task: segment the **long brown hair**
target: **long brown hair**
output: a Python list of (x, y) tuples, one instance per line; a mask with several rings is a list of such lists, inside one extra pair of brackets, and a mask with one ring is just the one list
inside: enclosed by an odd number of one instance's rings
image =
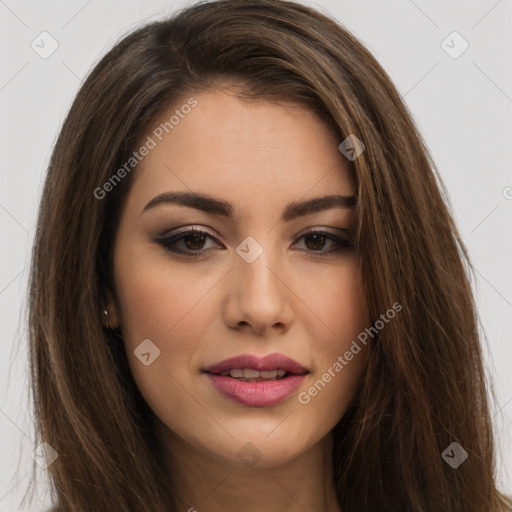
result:
[[(96, 192), (129, 158), (147, 134), (152, 118), (187, 95), (228, 83), (246, 101), (294, 102), (316, 112), (326, 120), (341, 141), (354, 133), (367, 147), (357, 160), (347, 161), (357, 184), (355, 244), (362, 269), (365, 295), (372, 321), (397, 301), (403, 309), (369, 345), (368, 361), (359, 392), (334, 430), (333, 467), (339, 502), (344, 512), (394, 511), (496, 512), (505, 510), (506, 499), (496, 489), (493, 437), (488, 398), (490, 388), (483, 368), (478, 319), (471, 289), (472, 268), (450, 212), (448, 199), (436, 169), (400, 95), (381, 66), (364, 46), (340, 24), (312, 9), (287, 0), (222, 0), (198, 3), (163, 21), (151, 22), (127, 35), (95, 66), (78, 93), (61, 130), (50, 161), (40, 207), (31, 270), (29, 304), (31, 378), (38, 439), (54, 447), (59, 456), (48, 468), (54, 494), (62, 512), (121, 511), (161, 512), (171, 510), (172, 490), (151, 421), (151, 413), (132, 380), (122, 342), (101, 323), (103, 291), (112, 288), (112, 245), (123, 203), (136, 168), (100, 199)], [(455, 470), (440, 455), (454, 441), (468, 453), (468, 458)]]

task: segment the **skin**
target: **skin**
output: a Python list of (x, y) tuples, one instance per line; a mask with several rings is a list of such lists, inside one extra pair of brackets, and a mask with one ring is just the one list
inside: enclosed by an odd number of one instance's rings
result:
[[(344, 239), (353, 222), (353, 209), (335, 207), (288, 221), (279, 220), (286, 204), (331, 194), (354, 195), (354, 183), (338, 147), (339, 141), (316, 114), (296, 105), (243, 102), (228, 91), (210, 90), (194, 96), (199, 104), (140, 162), (122, 214), (114, 245), (114, 291), (110, 294), (109, 314), (113, 325), (121, 328), (134, 380), (155, 415), (155, 426), (167, 453), (171, 480), (178, 493), (176, 505), (179, 510), (218, 511), (339, 511), (332, 478), (332, 428), (341, 419), (356, 391), (366, 359), (365, 347), (306, 405), (299, 403), (297, 393), (273, 407), (251, 407), (237, 403), (219, 394), (200, 369), (230, 357), (246, 353), (261, 355), (277, 352), (296, 360), (310, 371), (298, 392), (306, 391), (347, 349), (369, 322), (354, 250), (349, 248), (325, 254), (338, 247), (327, 238), (323, 245), (301, 235), (312, 226)], [(165, 203), (142, 212), (146, 204), (159, 194), (172, 191), (203, 193), (233, 204), (233, 218), (210, 214), (185, 206)], [(207, 251), (197, 259), (169, 252), (155, 241), (161, 233), (183, 226), (195, 226), (213, 235), (201, 244), (189, 238), (178, 243), (182, 249)], [(263, 253), (250, 264), (240, 257), (235, 249), (249, 235), (263, 247)], [(149, 339), (160, 349), (160, 355), (147, 367), (133, 353), (144, 339)], [(248, 442), (261, 457), (254, 466), (245, 465), (236, 454)], [(154, 126), (169, 119), (175, 107), (164, 113)]]

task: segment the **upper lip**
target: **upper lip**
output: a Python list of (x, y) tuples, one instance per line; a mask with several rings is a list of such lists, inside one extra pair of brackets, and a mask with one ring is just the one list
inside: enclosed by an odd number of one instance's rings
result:
[(310, 372), (307, 369), (292, 359), (279, 353), (273, 353), (262, 357), (250, 354), (245, 354), (226, 359), (213, 365), (204, 368), (204, 372), (216, 374), (232, 369), (252, 369), (260, 371), (268, 371), (282, 369), (293, 374), (305, 374)]

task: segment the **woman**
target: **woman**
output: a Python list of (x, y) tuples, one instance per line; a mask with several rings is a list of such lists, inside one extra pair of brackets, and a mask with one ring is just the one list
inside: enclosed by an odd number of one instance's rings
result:
[(441, 181), (403, 102), (385, 72), (366, 49), (338, 23), (309, 8), (280, 0), (222, 0), (198, 4), (165, 21), (150, 23), (125, 37), (98, 63), (79, 91), (56, 143), (41, 202), (30, 284), (31, 367), (38, 434), (55, 452), (48, 467), (60, 511), (266, 510), (355, 511), (504, 511), (511, 504), (495, 487), (493, 438), (468, 257), (452, 219)]

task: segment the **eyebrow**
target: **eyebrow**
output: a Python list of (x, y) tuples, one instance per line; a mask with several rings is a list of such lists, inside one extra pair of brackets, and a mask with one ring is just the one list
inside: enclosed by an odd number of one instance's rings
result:
[[(200, 194), (189, 192), (166, 192), (157, 196), (147, 203), (141, 214), (159, 205), (166, 204), (176, 204), (193, 208), (200, 210), (209, 214), (220, 215), (227, 217), (232, 217), (233, 213), (233, 205), (225, 201), (219, 200), (207, 195)], [(353, 208), (356, 203), (355, 196), (333, 195), (326, 195), (328, 196), (319, 197), (304, 201), (289, 203), (285, 208), (281, 216), (281, 220), (290, 221), (299, 217), (336, 207), (347, 208)]]

